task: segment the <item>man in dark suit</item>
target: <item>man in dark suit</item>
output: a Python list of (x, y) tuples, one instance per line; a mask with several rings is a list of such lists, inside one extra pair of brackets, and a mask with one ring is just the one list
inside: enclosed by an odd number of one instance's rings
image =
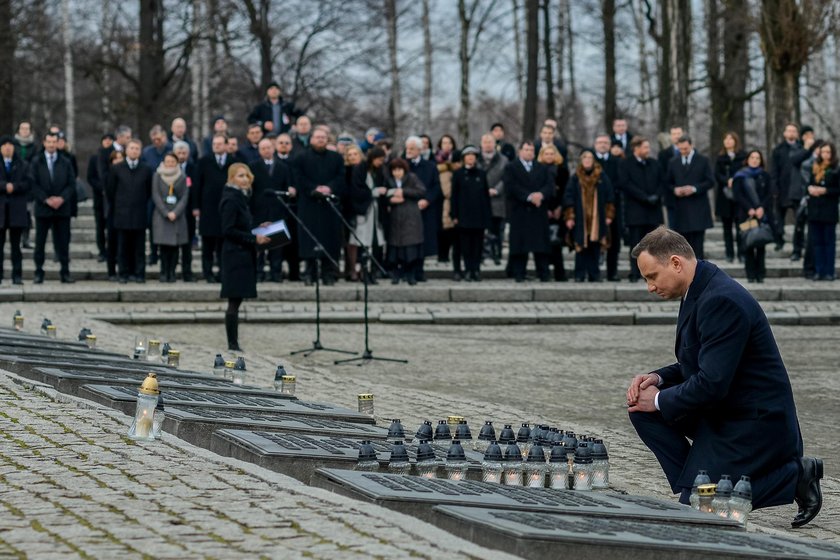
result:
[(509, 235), (511, 272), (516, 282), (525, 282), (528, 254), (533, 253), (538, 276), (541, 282), (548, 282), (550, 278), (548, 264), (551, 251), (547, 205), (554, 193), (553, 180), (546, 167), (534, 161), (535, 157), (534, 143), (524, 140), (520, 145), (518, 157), (506, 166), (503, 177), (506, 193), (510, 204), (509, 209), (510, 237)]
[(661, 150), (658, 154), (657, 158), (661, 172), (663, 182), (662, 187), (663, 203), (666, 209), (668, 226), (673, 228), (675, 224), (674, 209), (674, 195), (666, 188), (665, 181), (670, 160), (680, 154), (677, 144), (678, 140), (685, 134), (684, 130), (682, 126), (676, 125), (670, 127), (669, 132), (671, 145)]
[(36, 241), (34, 253), (35, 271), (34, 283), (39, 284), (44, 282), (43, 264), (45, 259), (45, 245), (48, 232), (52, 229), (54, 249), (60, 261), (60, 278), (62, 283), (73, 283), (69, 268), (69, 253), (71, 201), (75, 193), (75, 176), (70, 162), (57, 153), (58, 135), (49, 131), (44, 138), (44, 151), (33, 158), (30, 168), (30, 182), (35, 203), (34, 210), (36, 221)]
[(689, 242), (698, 258), (704, 258), (704, 246), (705, 230), (713, 227), (711, 208), (707, 193), (714, 185), (714, 176), (708, 159), (695, 151), (690, 136), (684, 135), (678, 141), (679, 156), (672, 158), (669, 163), (666, 175), (666, 191), (674, 195), (674, 224), (668, 226), (682, 234)]
[(633, 134), (628, 131), (628, 124), (625, 118), (617, 118), (613, 120), (612, 127), (613, 132), (610, 139), (611, 143), (615, 141), (619, 142), (624, 153), (627, 154), (633, 137)]
[(3, 265), (4, 247), (8, 231), (10, 237), (12, 269), (12, 282), (16, 285), (22, 285), (22, 264), (21, 241), (22, 232), (29, 226), (29, 218), (27, 210), (27, 202), (30, 194), (29, 165), (16, 152), (16, 145), (12, 136), (3, 136), (0, 140), (0, 154), (2, 158), (0, 169), (0, 280), (3, 280)]
[(224, 187), (227, 182), (228, 169), (233, 162), (233, 157), (227, 152), (227, 139), (223, 134), (218, 134), (213, 137), (211, 145), (212, 152), (199, 159), (196, 182), (195, 186), (193, 215), (198, 219), (199, 233), (202, 238), (202, 270), (204, 279), (209, 283), (220, 283), (219, 275), (213, 273), (213, 267), (216, 263), (221, 271), (221, 251), (223, 236), (219, 206)]
[[(297, 192), (290, 184), (290, 172), (288, 166), (276, 156), (276, 150), (275, 141), (270, 138), (264, 138), (258, 143), (259, 159), (251, 162), (249, 166), (254, 176), (252, 187), (251, 208), (255, 223), (273, 222), (283, 219), (289, 220), (282, 202), (278, 200), (276, 192), (288, 193), (291, 197)], [(282, 282), (282, 268), (283, 254), (287, 247), (268, 249), (269, 273), (269, 280), (273, 282)], [(264, 266), (266, 258), (266, 250), (259, 250), (257, 265), (257, 278), (260, 282), (265, 279)]]
[[(648, 233), (662, 224), (661, 193), (661, 171), (658, 162), (650, 156), (650, 143), (647, 139), (637, 136), (630, 143), (630, 155), (621, 162), (620, 177), (621, 190), (624, 198), (624, 218), (627, 229), (628, 244), (631, 249)], [(632, 282), (638, 281), (641, 277), (635, 258), (630, 257), (630, 272), (627, 278)]]
[[(93, 195), (93, 208), (95, 221), (96, 241), (98, 252), (98, 262), (105, 262), (107, 258), (106, 229), (104, 194), (104, 190), (105, 184), (99, 174), (99, 153), (98, 151), (90, 156), (87, 169), (87, 179), (88, 183), (91, 187)], [(112, 147), (114, 139), (113, 135), (106, 134), (101, 137), (100, 150), (107, 150)]]
[(423, 148), (422, 139), (417, 136), (410, 136), (405, 143), (405, 151), (410, 171), (415, 174), (426, 189), (425, 197), (418, 202), (422, 216), (424, 232), (423, 256), (415, 268), (415, 277), (418, 282), (425, 282), (424, 261), (426, 256), (438, 255), (438, 230), (442, 228), (443, 196), (437, 165), (432, 161), (425, 160), (420, 156)]
[(131, 139), (125, 149), (126, 160), (112, 167), (106, 188), (107, 196), (112, 212), (114, 228), (117, 230), (119, 283), (126, 283), (130, 280), (140, 283), (145, 283), (145, 254), (147, 218), (147, 209), (151, 194), (153, 171), (149, 166), (141, 162), (142, 143), (136, 139)]
[(600, 134), (595, 138), (594, 147), (596, 161), (601, 167), (609, 179), (614, 191), (615, 218), (609, 225), (610, 246), (605, 255), (607, 274), (607, 280), (613, 282), (619, 282), (618, 269), (618, 259), (620, 252), (624, 225), (623, 214), (623, 199), (619, 177), (619, 168), (622, 158), (611, 153), (612, 140), (608, 134)]
[(819, 481), (823, 474), (822, 460), (803, 456), (803, 446), (790, 381), (766, 317), (760, 305), (746, 289), (712, 264), (695, 258), (691, 245), (679, 234), (662, 226), (649, 234), (632, 250), (649, 290), (666, 299), (681, 299), (675, 346), (678, 362), (650, 373), (635, 376), (627, 392), (630, 419), (643, 442), (651, 449), (662, 467), (674, 493), (680, 493), (680, 502), (688, 504), (694, 477), (700, 468), (707, 470), (712, 481), (724, 474), (751, 476), (753, 509), (798, 502), (799, 512), (791, 524), (796, 528), (806, 524), (818, 514), (822, 500)]
[(285, 102), (281, 96), (281, 89), (278, 83), (271, 81), (266, 90), (266, 99), (262, 102), (253, 108), (247, 119), (249, 124), (256, 124), (260, 125), (266, 134), (271, 133), (276, 135), (290, 130), (294, 118), (298, 117), (302, 112), (295, 109), (294, 104)]
[(259, 151), (258, 146), (263, 137), (263, 132), (260, 126), (256, 124), (250, 124), (247, 130), (245, 142), (243, 144), (238, 150), (237, 155), (237, 160), (246, 164), (250, 164), (253, 161), (259, 159)]

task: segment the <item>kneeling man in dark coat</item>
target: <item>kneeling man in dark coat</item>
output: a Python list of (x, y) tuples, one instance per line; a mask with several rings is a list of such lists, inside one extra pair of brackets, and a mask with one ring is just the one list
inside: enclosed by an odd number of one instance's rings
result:
[(823, 502), (819, 482), (823, 475), (823, 461), (803, 455), (803, 446), (790, 381), (765, 313), (749, 291), (711, 263), (696, 259), (694, 252), (683, 236), (662, 226), (645, 236), (632, 252), (649, 291), (667, 299), (681, 299), (675, 346), (677, 363), (634, 377), (627, 392), (630, 419), (643, 442), (651, 449), (662, 467), (674, 492), (681, 494), (680, 501), (688, 505), (692, 484), (699, 469), (706, 469), (713, 482), (723, 474), (751, 476), (754, 509), (797, 502), (799, 510), (791, 526), (801, 527), (817, 516)]

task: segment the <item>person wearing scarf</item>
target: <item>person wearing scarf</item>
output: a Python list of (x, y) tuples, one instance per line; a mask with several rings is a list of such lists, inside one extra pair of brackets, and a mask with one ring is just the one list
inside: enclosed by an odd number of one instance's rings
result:
[(575, 250), (575, 282), (583, 282), (588, 278), (590, 282), (600, 282), (599, 258), (602, 248), (607, 249), (610, 243), (609, 234), (609, 226), (615, 217), (614, 192), (609, 179), (600, 165), (595, 162), (595, 153), (587, 149), (581, 153), (580, 162), (567, 187), (564, 198), (564, 218), (571, 237), (570, 241)]
[[(772, 206), (771, 176), (765, 171), (763, 156), (759, 150), (751, 150), (745, 159), (746, 165), (735, 173), (732, 182), (733, 201), (736, 206), (737, 224), (754, 218), (772, 224), (772, 218), (769, 214)], [(762, 283), (766, 275), (765, 256), (766, 250), (765, 245), (749, 248), (741, 247), (739, 253), (743, 255), (748, 282), (755, 282)]]
[(31, 126), (29, 122), (24, 121), (19, 124), (17, 133), (14, 136), (17, 146), (18, 153), (21, 159), (27, 163), (31, 161), (37, 151), (37, 147), (35, 145), (35, 137), (31, 129)]
[(461, 250), (458, 232), (451, 218), (452, 177), (454, 172), (460, 167), (460, 155), (454, 137), (448, 134), (443, 134), (437, 144), (437, 149), (434, 154), (434, 160), (437, 166), (441, 189), (443, 194), (442, 217), (437, 236), (438, 246), (438, 262), (445, 263), (450, 262), (450, 251), (453, 267), (453, 280), (460, 281), (463, 277)]
[(814, 257), (815, 272), (814, 281), (831, 281), (835, 280), (836, 228), (838, 221), (838, 199), (840, 199), (840, 175), (838, 175), (838, 159), (835, 145), (829, 142), (820, 147), (818, 155), (813, 164), (807, 189), (808, 195), (808, 225)]
[(154, 207), (152, 218), (152, 227), (153, 237), (160, 250), (160, 282), (174, 283), (179, 248), (190, 242), (188, 231), (186, 214), (189, 198), (186, 176), (182, 173), (178, 158), (173, 153), (169, 152), (164, 155), (162, 163), (158, 167), (152, 181), (152, 200)]

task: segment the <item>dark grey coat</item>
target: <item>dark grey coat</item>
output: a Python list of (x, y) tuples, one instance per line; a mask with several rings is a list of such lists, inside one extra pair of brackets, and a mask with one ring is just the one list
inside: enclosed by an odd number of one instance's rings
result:
[(398, 204), (391, 204), (390, 199), (397, 187), (393, 178), (389, 177), (387, 181), (389, 208), (388, 231), (386, 236), (389, 246), (398, 247), (405, 247), (424, 243), (424, 222), (417, 202), (425, 197), (426, 193), (425, 187), (413, 173), (408, 173), (404, 178), (402, 184), (403, 195), (405, 202)]
[[(176, 204), (167, 204), (166, 199), (169, 194), (170, 185), (162, 179), (160, 175), (155, 173), (152, 186), (152, 199), (154, 206), (152, 221), (153, 238), (156, 244), (167, 246), (179, 246), (189, 242), (186, 213), (189, 208), (189, 191), (183, 174), (176, 180), (173, 186), (173, 193), (177, 200)], [(178, 216), (174, 222), (170, 221), (166, 215), (171, 211)]]
[[(27, 213), (27, 203), (30, 192), (30, 183), (28, 175), (28, 166), (25, 161), (15, 154), (11, 161), (10, 173), (6, 173), (5, 164), (0, 156), (0, 228), (26, 228), (29, 224), (29, 219)], [(7, 193), (5, 187), (6, 183), (12, 183), (14, 189), (11, 194)]]
[[(671, 225), (672, 229), (681, 233), (699, 232), (713, 227), (711, 208), (707, 193), (714, 185), (714, 178), (709, 160), (695, 151), (690, 164), (686, 168), (682, 163), (682, 158), (678, 156), (671, 159), (668, 166), (666, 181), (667, 191), (674, 195), (674, 202), (675, 224)], [(697, 193), (686, 197), (675, 197), (674, 190), (677, 186), (696, 186)]]
[(500, 152), (496, 152), (493, 158), (486, 164), (483, 157), (479, 156), (477, 161), (477, 165), (486, 172), (488, 187), (497, 191), (497, 195), (491, 197), (491, 204), (492, 216), (498, 218), (505, 218), (507, 204), (503, 177), (505, 168), (509, 161), (507, 157)]
[(151, 184), (153, 172), (147, 165), (140, 163), (132, 171), (126, 160), (112, 167), (109, 177), (107, 189), (108, 199), (111, 204), (114, 228), (118, 230), (145, 230), (147, 226), (147, 208), (150, 197)]
[(221, 216), (221, 227), (224, 237), (221, 260), (221, 275), (222, 285), (220, 298), (256, 298), (256, 262), (257, 256), (256, 237), (251, 231), (253, 224), (252, 216), (249, 207), (249, 198), (236, 188), (225, 186), (222, 193), (219, 211)]
[[(549, 230), (548, 207), (555, 190), (552, 176), (545, 165), (534, 162), (531, 171), (527, 172), (521, 161), (517, 159), (509, 163), (505, 168), (504, 181), (508, 199), (511, 205), (509, 218), (510, 226), (510, 251), (512, 255), (532, 253), (549, 253), (551, 249)], [(533, 192), (541, 192), (543, 196), (543, 204), (538, 208), (526, 199)]]

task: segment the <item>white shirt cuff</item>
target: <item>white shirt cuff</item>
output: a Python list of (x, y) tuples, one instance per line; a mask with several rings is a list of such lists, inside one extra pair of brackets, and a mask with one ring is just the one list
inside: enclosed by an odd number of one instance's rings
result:
[(659, 402), (659, 392), (656, 393), (654, 400), (654, 404), (657, 411), (660, 411)]

